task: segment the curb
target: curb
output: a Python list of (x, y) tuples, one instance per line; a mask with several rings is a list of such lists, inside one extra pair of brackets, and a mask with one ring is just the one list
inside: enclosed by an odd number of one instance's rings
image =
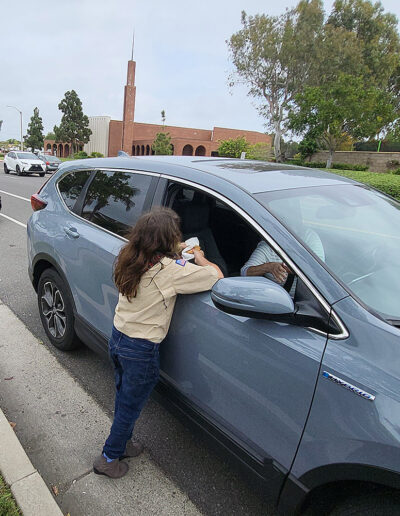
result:
[(33, 466), (0, 407), (0, 471), (5, 481), (10, 487), (13, 495), (24, 516), (62, 516), (63, 514), (57, 504), (39, 473)]

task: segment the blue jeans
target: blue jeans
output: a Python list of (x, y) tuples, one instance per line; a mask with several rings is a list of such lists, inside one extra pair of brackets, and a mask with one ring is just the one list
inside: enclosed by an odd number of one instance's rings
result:
[(138, 418), (143, 407), (159, 378), (159, 344), (144, 339), (130, 338), (113, 327), (112, 334), (109, 344), (109, 354), (114, 366), (116, 391), (114, 418), (109, 436), (104, 445), (103, 451), (111, 460), (121, 457), (124, 453), (127, 442), (131, 438), (135, 423)]

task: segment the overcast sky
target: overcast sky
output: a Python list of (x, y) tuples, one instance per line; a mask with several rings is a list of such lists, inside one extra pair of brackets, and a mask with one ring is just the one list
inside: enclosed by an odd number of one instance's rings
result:
[[(240, 13), (243, 8), (249, 14), (263, 13), (280, 15), (286, 7), (295, 7), (297, 0), (204, 0), (200, 1), (164, 0), (59, 0), (43, 1), (21, 0), (17, 3), (2, 1), (0, 41), (1, 56), (0, 89), (0, 118), (3, 122), (0, 139), (19, 138), (19, 113), (6, 105), (17, 106), (23, 113), (23, 134), (36, 105), (43, 119), (45, 134), (60, 122), (61, 114), (57, 106), (67, 90), (75, 89), (83, 103), (84, 112), (89, 116), (108, 115), (117, 120), (122, 119), (123, 91), (126, 78), (127, 61), (130, 57), (133, 27), (135, 31), (136, 84), (137, 88), (135, 121), (159, 124), (161, 110), (166, 109), (167, 124), (210, 129), (215, 126), (264, 131), (263, 122), (243, 87), (228, 88), (227, 79), (230, 69), (226, 39), (240, 28)], [(382, 0), (384, 8), (400, 17), (400, 0)], [(325, 0), (325, 9), (330, 10), (333, 0)]]

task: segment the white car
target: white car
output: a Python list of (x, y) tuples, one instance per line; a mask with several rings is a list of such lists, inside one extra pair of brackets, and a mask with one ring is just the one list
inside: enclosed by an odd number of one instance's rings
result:
[(4, 171), (7, 175), (11, 171), (15, 171), (18, 175), (27, 174), (38, 173), (40, 177), (44, 177), (46, 170), (46, 164), (41, 160), (34, 154), (30, 152), (22, 151), (10, 151), (4, 158)]

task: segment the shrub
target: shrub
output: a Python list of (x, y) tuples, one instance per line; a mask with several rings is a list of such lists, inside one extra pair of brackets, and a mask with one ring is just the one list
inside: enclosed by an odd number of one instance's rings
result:
[(386, 162), (386, 168), (389, 169), (396, 169), (400, 166), (400, 162), (397, 160), (390, 160)]
[(392, 171), (391, 174), (398, 175), (400, 175), (400, 168), (396, 168), (398, 169)]
[(219, 142), (218, 153), (219, 156), (223, 157), (240, 158), (243, 151), (244, 152), (248, 153), (250, 146), (245, 137), (240, 136), (239, 138), (233, 139), (222, 140)]
[(95, 152), (95, 151), (91, 153), (90, 157), (93, 158), (101, 158), (105, 156), (101, 153), (99, 152)]
[(299, 143), (298, 150), (300, 153), (302, 159), (304, 160), (308, 157), (310, 157), (317, 151), (318, 145), (316, 139), (313, 135), (306, 135), (304, 139)]
[(88, 154), (84, 151), (80, 151), (74, 154), (74, 159), (84, 159), (88, 158)]
[[(354, 144), (354, 149), (357, 151), (377, 151), (379, 143), (378, 139), (367, 142), (358, 142)], [(386, 141), (382, 141), (380, 149), (380, 152), (400, 152), (400, 142)]]
[(344, 170), (364, 171), (368, 169), (367, 165), (356, 164), (338, 163), (333, 163), (331, 168), (335, 169)]
[(265, 143), (260, 142), (253, 145), (250, 145), (247, 153), (246, 154), (246, 159), (269, 161), (270, 161), (272, 157), (272, 150), (270, 145)]

